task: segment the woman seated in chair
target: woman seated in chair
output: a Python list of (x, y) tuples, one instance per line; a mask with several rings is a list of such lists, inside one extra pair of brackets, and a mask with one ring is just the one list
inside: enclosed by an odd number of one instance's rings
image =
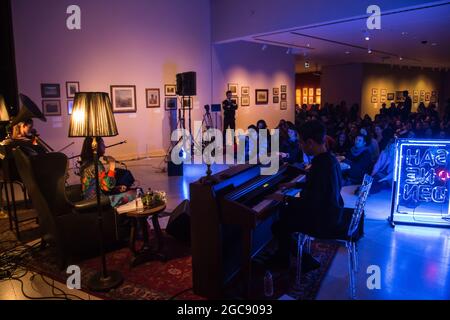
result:
[[(116, 163), (115, 159), (109, 156), (104, 158), (105, 150), (105, 145), (102, 138), (97, 138), (97, 149), (99, 160), (101, 156), (107, 161), (109, 166), (107, 171), (101, 161), (98, 161), (97, 165), (98, 165), (100, 190), (106, 195), (109, 196), (112, 206), (115, 207), (128, 203), (136, 198), (136, 190), (129, 190), (127, 186), (118, 184), (117, 180)], [(81, 164), (80, 171), (83, 199), (91, 199), (96, 197), (96, 186), (94, 160), (91, 137), (87, 137), (84, 141), (81, 154)]]

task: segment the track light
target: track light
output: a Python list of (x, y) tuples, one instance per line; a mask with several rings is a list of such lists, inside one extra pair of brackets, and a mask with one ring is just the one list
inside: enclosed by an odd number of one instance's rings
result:
[(368, 54), (372, 54), (372, 50), (369, 48), (368, 50)]
[(262, 47), (262, 51), (265, 51), (267, 48), (268, 47), (267, 44), (264, 44)]

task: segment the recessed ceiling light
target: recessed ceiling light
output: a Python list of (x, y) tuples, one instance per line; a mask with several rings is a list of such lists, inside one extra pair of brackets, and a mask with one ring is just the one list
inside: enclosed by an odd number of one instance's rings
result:
[(370, 55), (372, 52), (372, 51), (369, 47), (368, 52)]
[(404, 35), (408, 35), (408, 32), (405, 32), (405, 31), (400, 34)]
[(370, 40), (370, 37), (369, 36), (365, 36), (365, 40), (368, 41)]
[(399, 59), (401, 62), (403, 59), (403, 57), (400, 56)]
[(308, 44), (306, 44), (307, 47), (311, 47), (310, 46), (309, 42)]
[(345, 54), (348, 54), (346, 55), (350, 54), (350, 51), (345, 51)]
[(437, 43), (434, 42), (430, 45), (434, 46), (437, 46)]

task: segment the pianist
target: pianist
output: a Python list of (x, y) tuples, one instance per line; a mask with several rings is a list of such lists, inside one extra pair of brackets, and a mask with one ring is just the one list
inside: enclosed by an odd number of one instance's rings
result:
[[(272, 230), (278, 242), (278, 252), (270, 259), (269, 264), (273, 266), (288, 267), (290, 254), (291, 234), (296, 231), (320, 238), (330, 236), (338, 232), (343, 211), (343, 200), (340, 193), (342, 182), (341, 171), (339, 163), (333, 155), (327, 151), (325, 138), (326, 132), (324, 125), (318, 121), (314, 120), (305, 123), (300, 130), (300, 144), (304, 153), (313, 157), (311, 167), (307, 173), (305, 182), (297, 183), (296, 187), (302, 189), (299, 198), (274, 195), (279, 200), (285, 201), (286, 205), (280, 212), (280, 219), (272, 225)], [(309, 257), (305, 257), (305, 270), (311, 270), (318, 265)], [(283, 187), (294, 187), (290, 184)]]

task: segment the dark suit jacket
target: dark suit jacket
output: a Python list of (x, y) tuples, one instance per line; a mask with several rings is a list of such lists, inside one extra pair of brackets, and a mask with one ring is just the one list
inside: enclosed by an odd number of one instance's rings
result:
[(235, 112), (238, 108), (237, 104), (233, 103), (227, 99), (222, 102), (222, 107), (224, 111), (224, 118), (229, 119), (235, 119)]

